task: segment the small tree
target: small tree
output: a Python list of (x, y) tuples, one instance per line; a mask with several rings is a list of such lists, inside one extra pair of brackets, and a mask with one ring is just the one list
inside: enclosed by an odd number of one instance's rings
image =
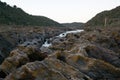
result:
[(13, 8), (17, 8), (16, 4), (15, 6), (14, 4)]

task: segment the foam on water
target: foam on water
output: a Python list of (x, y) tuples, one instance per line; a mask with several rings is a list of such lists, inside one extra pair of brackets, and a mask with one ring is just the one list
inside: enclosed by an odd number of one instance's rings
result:
[(58, 36), (56, 37), (65, 37), (67, 34), (72, 33), (78, 33), (83, 31), (85, 30), (75, 30), (71, 31), (67, 31), (63, 33), (62, 33)]
[[(71, 31), (66, 31), (66, 32), (59, 34), (61, 35), (55, 36), (61, 38), (66, 36), (67, 34), (72, 33), (74, 34), (77, 33), (84, 31), (85, 30), (75, 30)], [(44, 44), (41, 46), (45, 47), (49, 47), (53, 44), (52, 43), (48, 43), (48, 40), (46, 40)]]
[(52, 45), (51, 43), (48, 43), (48, 41), (44, 41), (46, 42), (41, 46), (46, 47), (48, 47)]

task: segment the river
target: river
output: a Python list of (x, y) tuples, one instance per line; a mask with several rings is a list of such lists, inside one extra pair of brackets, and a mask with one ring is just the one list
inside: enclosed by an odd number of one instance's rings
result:
[[(64, 37), (68, 34), (73, 33), (74, 34), (79, 33), (85, 30), (73, 30), (71, 31), (67, 31), (58, 35), (59, 36), (55, 36), (56, 38), (60, 38)], [(53, 39), (51, 38), (49, 39), (47, 39), (42, 46), (43, 47), (49, 47), (53, 44), (52, 43), (48, 41)]]
[[(74, 34), (79, 33), (85, 30), (74, 30), (70, 31), (67, 31), (60, 34), (59, 35), (52, 38), (46, 39), (45, 42), (40, 42), (43, 41), (40, 37), (38, 39), (34, 39), (31, 41), (26, 41), (23, 43), (17, 46), (22, 46), (27, 47), (28, 46), (32, 46), (45, 47), (50, 47), (52, 45), (51, 41), (55, 39), (53, 38), (62, 38), (66, 36), (68, 34), (73, 33)], [(44, 44), (41, 44), (42, 43)]]

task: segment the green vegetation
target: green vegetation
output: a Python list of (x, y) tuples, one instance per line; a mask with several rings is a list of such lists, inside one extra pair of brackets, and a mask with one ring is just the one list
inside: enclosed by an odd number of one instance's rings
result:
[(28, 25), (33, 26), (62, 26), (60, 24), (46, 17), (42, 16), (36, 16), (30, 15), (26, 13), (20, 8), (18, 8), (18, 7), (14, 5), (13, 7), (10, 6), (4, 2), (1, 2), (0, 0), (0, 24), (4, 24), (7, 25), (5, 24), (10, 25), (21, 25), (30, 26)]
[(74, 27), (83, 28), (84, 23), (78, 22), (75, 22), (71, 23), (62, 23), (63, 26), (68, 27)]
[(98, 14), (90, 20), (84, 25), (89, 26), (116, 26), (120, 25), (120, 6), (116, 7), (116, 8), (109, 11), (104, 11)]

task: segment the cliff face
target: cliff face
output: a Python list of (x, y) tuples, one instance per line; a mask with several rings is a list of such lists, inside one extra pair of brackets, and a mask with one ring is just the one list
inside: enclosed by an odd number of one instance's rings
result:
[(120, 78), (120, 45), (120, 30), (119, 28), (109, 29), (111, 28), (107, 29), (86, 30), (83, 32), (75, 34), (69, 34), (65, 37), (59, 38), (55, 38), (51, 41), (52, 45), (53, 46), (40, 48), (37, 46), (30, 45), (24, 46), (19, 46), (10, 53), (9, 57), (6, 58), (0, 66), (0, 75), (1, 79), (8, 80), (107, 80), (105, 79), (114, 80), (119, 80)]

